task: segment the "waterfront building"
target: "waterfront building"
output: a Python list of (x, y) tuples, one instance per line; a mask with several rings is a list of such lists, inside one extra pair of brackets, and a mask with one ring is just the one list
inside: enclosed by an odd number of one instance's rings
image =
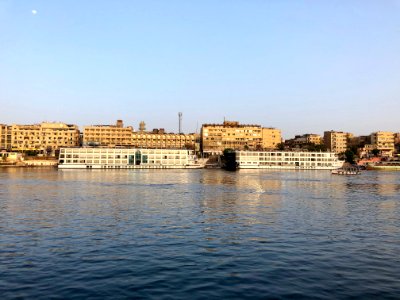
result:
[(322, 136), (321, 136), (317, 134), (304, 134), (303, 137), (304, 138), (306, 143), (310, 143), (318, 145), (323, 144), (323, 140)]
[(357, 148), (362, 147), (367, 144), (369, 144), (371, 143), (371, 139), (369, 135), (367, 136), (354, 136), (349, 139), (348, 144), (350, 147)]
[(274, 128), (262, 128), (262, 148), (265, 149), (276, 149), (278, 144), (282, 143), (281, 130)]
[(375, 146), (369, 143), (362, 146), (357, 149), (357, 155), (361, 158), (370, 158), (374, 156), (373, 152), (375, 148)]
[(380, 151), (381, 156), (389, 156), (389, 157), (393, 156), (393, 154), (395, 149), (394, 144), (395, 140), (395, 136), (393, 132), (389, 132), (380, 131), (372, 133), (371, 132), (370, 138), (371, 136), (371, 145), (372, 143), (374, 149), (376, 149)]
[(77, 126), (58, 122), (56, 123), (43, 122), (40, 124), (23, 125), (15, 124), (8, 126), (7, 148), (13, 151), (35, 151), (39, 153), (50, 154), (55, 154), (55, 151), (61, 147), (72, 146), (79, 146), (79, 130)]
[(105, 147), (126, 146), (133, 146), (133, 141), (132, 137), (133, 131), (133, 127), (130, 126), (124, 127), (122, 120), (117, 120), (116, 125), (97, 125), (85, 126), (83, 132), (83, 145), (93, 145)]
[(310, 144), (320, 145), (323, 144), (323, 139), (320, 135), (316, 134), (305, 134), (301, 135), (297, 135), (292, 139), (286, 141), (285, 143), (292, 147)]
[(134, 132), (132, 135), (132, 143), (133, 147), (142, 148), (147, 148), (170, 149), (187, 149), (198, 150), (198, 143), (199, 135), (194, 133), (188, 134), (165, 133), (165, 130), (161, 128), (162, 129), (154, 129), (153, 132), (143, 132), (145, 131)]
[(332, 131), (325, 131), (324, 134), (324, 142), (327, 149), (332, 152), (337, 153), (342, 153), (346, 151), (348, 149), (349, 145), (349, 140), (354, 136), (350, 133), (349, 133), (337, 131), (330, 130)]
[(11, 150), (11, 127), (5, 124), (0, 124), (0, 150)]
[(52, 153), (53, 154), (62, 147), (79, 146), (80, 142), (80, 133), (79, 129), (77, 125), (61, 123), (52, 123), (44, 122), (40, 124), (41, 138), (41, 146), (48, 154)]
[(224, 121), (223, 124), (203, 124), (201, 130), (201, 148), (204, 153), (222, 153), (224, 149), (230, 148), (236, 150), (260, 150), (266, 148), (276, 148), (281, 141), (281, 134), (280, 130), (273, 128), (263, 128), (259, 125), (239, 124), (239, 122), (233, 121)]
[(44, 149), (42, 149), (42, 144), (40, 130), (40, 124), (25, 125), (13, 124), (11, 127), (11, 151), (35, 151), (39, 152)]

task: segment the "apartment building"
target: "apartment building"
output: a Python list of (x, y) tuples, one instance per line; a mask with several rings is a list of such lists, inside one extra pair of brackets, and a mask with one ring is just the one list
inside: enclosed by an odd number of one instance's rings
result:
[(44, 122), (40, 124), (41, 138), (41, 145), (44, 150), (48, 153), (53, 153), (57, 150), (62, 147), (71, 147), (80, 145), (80, 133), (79, 129), (77, 125), (61, 123), (52, 123)]
[(27, 151), (35, 151), (41, 153), (52, 154), (61, 147), (70, 146), (79, 146), (79, 130), (77, 126), (63, 123), (52, 123), (44, 122), (40, 124), (23, 125), (17, 124), (9, 125), (0, 125), (0, 148), (18, 152)]
[(132, 142), (134, 147), (141, 148), (146, 148), (169, 149), (186, 149), (199, 150), (198, 142), (199, 136), (198, 134), (187, 134), (165, 133), (165, 129), (154, 129), (153, 132), (149, 132), (141, 131), (132, 133)]
[(274, 149), (281, 141), (281, 131), (273, 128), (263, 128), (259, 125), (240, 124), (236, 121), (224, 121), (223, 124), (203, 124), (201, 131), (201, 148), (203, 152), (210, 153), (222, 153), (223, 149), (230, 148), (236, 150), (259, 150), (266, 148)]
[(11, 127), (5, 124), (0, 124), (0, 150), (11, 150)]
[(349, 144), (349, 140), (354, 136), (350, 133), (336, 131), (330, 130), (332, 131), (325, 131), (324, 134), (324, 142), (327, 149), (332, 152), (339, 153), (345, 152), (348, 148)]
[(123, 146), (133, 146), (133, 127), (130, 126), (124, 127), (122, 120), (117, 120), (116, 125), (97, 125), (85, 126), (83, 132), (83, 145), (92, 145), (108, 147)]
[(25, 125), (13, 124), (11, 127), (11, 151), (39, 151), (43, 150), (41, 136), (40, 124)]
[(323, 140), (322, 136), (321, 136), (317, 134), (306, 134), (302, 136), (306, 139), (306, 143), (319, 144), (323, 144)]
[(292, 144), (297, 145), (310, 144), (314, 144), (318, 145), (323, 143), (323, 139), (320, 135), (316, 134), (304, 134), (302, 135), (296, 135), (294, 139), (291, 140)]
[(262, 128), (262, 148), (265, 149), (276, 149), (278, 145), (282, 142), (281, 131), (281, 130), (274, 128)]
[(395, 133), (391, 132), (378, 131), (378, 132), (371, 133), (370, 138), (371, 136), (371, 143), (374, 149), (378, 149), (380, 152), (382, 156), (389, 156), (389, 157), (393, 156), (393, 155), (395, 148), (394, 143), (395, 145)]

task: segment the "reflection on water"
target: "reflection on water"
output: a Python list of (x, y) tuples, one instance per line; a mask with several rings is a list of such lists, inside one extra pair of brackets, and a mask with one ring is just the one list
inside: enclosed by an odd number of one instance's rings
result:
[(400, 288), (400, 260), (398, 255), (400, 248), (400, 172), (366, 172), (359, 176), (334, 176), (324, 171), (291, 171), (243, 170), (236, 172), (226, 172), (219, 170), (82, 170), (22, 169), (0, 169), (0, 294), (5, 298), (114, 298), (141, 298), (145, 297), (160, 298), (217, 298), (307, 297), (328, 298), (361, 297), (397, 298)]

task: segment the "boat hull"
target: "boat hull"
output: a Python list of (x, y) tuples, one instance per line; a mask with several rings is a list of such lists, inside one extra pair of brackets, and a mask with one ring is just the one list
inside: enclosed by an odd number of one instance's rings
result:
[(261, 166), (255, 165), (251, 165), (247, 166), (245, 165), (241, 165), (237, 168), (240, 169), (274, 169), (293, 170), (332, 170), (337, 168), (336, 166), (334, 167), (322, 167), (304, 166), (267, 166), (259, 165)]
[(369, 165), (365, 168), (368, 170), (374, 170), (391, 171), (400, 171), (400, 166), (377, 166)]
[(204, 166), (198, 165), (140, 165), (136, 166), (126, 165), (96, 165), (76, 164), (72, 165), (72, 164), (67, 165), (65, 164), (59, 164), (57, 169), (199, 169), (204, 168)]

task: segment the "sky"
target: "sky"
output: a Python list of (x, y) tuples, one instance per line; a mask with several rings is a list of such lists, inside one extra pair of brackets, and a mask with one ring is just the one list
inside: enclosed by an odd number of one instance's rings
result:
[(378, 130), (400, 132), (400, 0), (361, 1), (211, 0), (150, 0), (82, 1), (0, 0), (0, 124), (30, 124), (45, 121), (58, 121), (81, 126), (96, 124), (114, 124), (118, 118), (137, 129), (141, 120), (146, 121), (147, 129), (162, 128), (172, 132), (178, 132), (178, 111), (183, 113), (183, 132), (199, 132), (202, 123), (222, 123), (224, 119), (282, 129), (283, 138), (292, 138), (295, 134), (314, 133), (321, 134), (329, 129), (351, 132), (357, 135), (366, 135)]

